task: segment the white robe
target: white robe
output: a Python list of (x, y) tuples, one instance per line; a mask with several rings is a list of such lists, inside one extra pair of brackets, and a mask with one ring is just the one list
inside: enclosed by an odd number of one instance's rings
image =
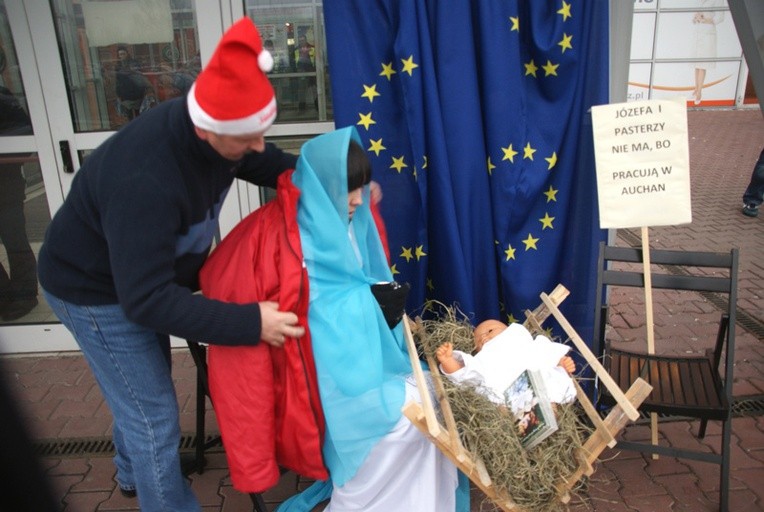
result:
[[(442, 512), (455, 510), (455, 492), (458, 485), (458, 478), (456, 468), (435, 445), (424, 436), (410, 421), (406, 416), (402, 415), (395, 427), (376, 444), (354, 476), (341, 487), (334, 486), (329, 505), (324, 512), (384, 512), (401, 511), (424, 512)], [(412, 400), (421, 401), (418, 389), (411, 377), (406, 380), (406, 403)]]

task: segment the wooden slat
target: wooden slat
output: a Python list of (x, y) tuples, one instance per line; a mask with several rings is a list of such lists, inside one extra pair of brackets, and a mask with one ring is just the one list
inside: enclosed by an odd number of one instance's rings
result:
[(451, 447), (457, 459), (461, 461), (466, 459), (467, 454), (459, 436), (455, 419), (447, 397), (437, 363), (429, 353), (426, 357), (438, 400), (442, 413), (450, 441)]
[[(614, 436), (629, 422), (630, 418), (622, 406), (622, 402), (619, 401), (611, 410), (604, 420), (608, 432)], [(583, 447), (583, 453), (587, 455), (587, 460), (589, 464), (593, 463), (599, 456), (607, 445), (607, 437), (598, 429), (588, 438)], [(626, 391), (625, 396), (630, 405), (635, 408), (640, 406), (651, 390), (651, 386), (643, 379), (639, 379)], [(581, 477), (585, 469), (583, 464), (571, 477), (571, 482), (577, 482)]]
[[(551, 314), (551, 311), (543, 302), (531, 312), (525, 311), (526, 319), (524, 326), (532, 332), (536, 331), (543, 332), (541, 325)], [(558, 306), (568, 297), (570, 293), (568, 289), (559, 283), (549, 295), (549, 297), (552, 303)]]
[(495, 488), (486, 472), (478, 466), (477, 458), (472, 455), (461, 461), (451, 449), (451, 442), (444, 429), (436, 436), (431, 435), (421, 406), (415, 402), (409, 402), (404, 407), (402, 412), (425, 436), (429, 438), (454, 465), (460, 470), (490, 499), (504, 511), (523, 512), (523, 509), (519, 508), (506, 493)]
[(430, 394), (418, 355), (411, 331), (410, 321), (407, 315), (403, 315), (404, 331), (404, 337), (406, 342), (413, 371), (416, 383), (420, 393), (426, 422), (430, 435), (435, 437), (439, 435), (442, 430), (438, 422)]
[(622, 407), (630, 419), (635, 420), (639, 418), (639, 413), (635, 407), (627, 399), (623, 392), (618, 386), (586, 344), (581, 338), (569, 322), (550, 299), (547, 294), (543, 293), (541, 295), (542, 301), (549, 309), (554, 317), (575, 345), (579, 352), (597, 375), (602, 383), (610, 392), (610, 393)]
[[(403, 414), (458, 468), (500, 508), (505, 511), (526, 512), (511, 499), (506, 490), (498, 490), (493, 484), (482, 462), (464, 447), (458, 437), (456, 426), (438, 372), (437, 364), (431, 356), (427, 356), (437, 395), (441, 402), (442, 412), (448, 427), (444, 429), (437, 419), (415, 346), (408, 317), (404, 315), (404, 332), (410, 359), (423, 403), (409, 402), (402, 409)], [(595, 429), (578, 455), (580, 463), (574, 475), (556, 486), (560, 503), (567, 503), (570, 498), (569, 492), (582, 476), (593, 473), (592, 463), (606, 447), (615, 445), (614, 437), (632, 417), (646, 396), (651, 388), (644, 380), (638, 379), (624, 394), (556, 307), (567, 294), (563, 286), (559, 295), (553, 299), (545, 294), (541, 294), (544, 309), (536, 308), (538, 313), (546, 316), (553, 315), (573, 341), (581, 353), (602, 381), (609, 380), (606, 386), (622, 396), (603, 421), (586, 394), (574, 379), (574, 383), (579, 401), (592, 420)], [(541, 326), (533, 313), (526, 313), (533, 325)]]
[(681, 365), (678, 361), (667, 361), (668, 371), (672, 396), (672, 400), (676, 403), (681, 403), (684, 399), (685, 395), (680, 371)]
[[(722, 414), (726, 407), (723, 392), (720, 386), (720, 378), (712, 366), (711, 359), (704, 357), (675, 357), (633, 353), (615, 349), (610, 349), (608, 356), (610, 363), (609, 371), (621, 389), (625, 389), (640, 376), (654, 385), (653, 393), (641, 404), (644, 411), (672, 414), (687, 414), (716, 419)], [(648, 368), (646, 373), (640, 373), (640, 368)]]
[[(669, 363), (663, 360), (658, 360), (658, 379), (657, 384), (660, 385), (662, 396), (662, 401), (668, 403), (675, 403), (673, 392), (671, 387)], [(652, 384), (655, 388), (656, 383)]]

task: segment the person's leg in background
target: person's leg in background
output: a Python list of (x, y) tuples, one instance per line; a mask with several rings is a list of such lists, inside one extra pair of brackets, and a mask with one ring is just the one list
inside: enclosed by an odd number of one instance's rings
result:
[(706, 73), (706, 69), (697, 67), (695, 69), (695, 79), (694, 100), (694, 104), (698, 105), (701, 103), (703, 87), (705, 80)]
[(23, 316), (37, 305), (37, 288), (36, 259), (27, 236), (24, 210), (25, 190), (26, 184), (20, 164), (1, 164), (0, 169), (0, 239), (6, 251), (8, 259), (8, 270), (0, 266), (0, 316), (7, 321), (15, 320)]
[(171, 376), (171, 367), (169, 338), (128, 321), (119, 305), (97, 306), (79, 306), (59, 300), (46, 292), (45, 297), (56, 315), (73, 334), (84, 354), (114, 417), (114, 439), (116, 450), (117, 481), (124, 490), (136, 489), (142, 512), (163, 511), (200, 512), (200, 505), (182, 474), (179, 455), (180, 431), (177, 400)]
[(747, 216), (754, 217), (758, 215), (760, 206), (764, 200), (764, 151), (763, 149), (753, 169), (750, 182), (745, 191), (743, 197), (743, 205), (742, 213)]

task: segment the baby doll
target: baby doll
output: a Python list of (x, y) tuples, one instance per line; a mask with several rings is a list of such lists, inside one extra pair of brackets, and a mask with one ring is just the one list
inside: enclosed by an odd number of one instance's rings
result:
[(524, 370), (537, 370), (541, 373), (550, 401), (554, 403), (569, 403), (575, 399), (575, 389), (570, 375), (575, 371), (575, 362), (567, 354), (571, 347), (553, 342), (545, 336), (539, 335), (534, 339), (530, 332), (521, 324), (513, 323), (508, 326), (497, 320), (486, 320), (474, 328), (475, 356), (453, 349), (452, 343), (445, 343), (436, 349), (436, 356), (440, 364), (441, 371), (453, 382), (469, 383), (485, 390), (488, 398), (498, 404), (506, 406), (504, 392)]

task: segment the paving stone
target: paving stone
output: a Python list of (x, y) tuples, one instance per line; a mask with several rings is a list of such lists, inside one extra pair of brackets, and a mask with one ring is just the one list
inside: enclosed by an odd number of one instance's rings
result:
[(655, 481), (664, 487), (669, 494), (674, 500), (674, 504), (681, 504), (684, 510), (691, 510), (695, 511), (706, 510), (714, 510), (718, 508), (718, 503), (709, 499), (704, 493), (698, 485), (698, 481), (695, 475), (689, 474), (684, 474), (678, 475), (663, 475), (655, 477)]
[[(764, 261), (760, 256), (764, 241), (764, 225), (760, 219), (748, 219), (740, 214), (740, 199), (764, 140), (764, 126), (759, 110), (693, 110), (688, 113), (692, 170), (693, 221), (690, 225), (650, 227), (652, 248), (726, 251), (734, 245), (741, 248), (738, 308), (761, 320), (764, 309)], [(603, 451), (583, 497), (573, 499), (568, 509), (594, 512), (717, 511), (720, 468), (714, 464), (662, 456), (658, 459), (617, 448)], [(6, 377), (35, 438), (110, 436), (112, 418), (83, 356), (73, 355), (3, 356), (2, 377)], [(121, 496), (113, 479), (115, 471), (111, 457), (53, 458), (40, 459), (56, 490), (56, 495), (68, 504), (64, 512), (138, 511), (138, 501)], [(697, 353), (714, 341), (719, 314), (714, 304), (699, 294), (654, 291), (654, 327), (657, 340), (671, 351)], [(764, 511), (764, 415), (733, 419), (730, 511)], [(251, 499), (232, 488), (223, 451), (217, 448), (206, 453), (207, 468), (202, 475), (191, 475), (192, 486), (203, 501), (204, 512), (251, 512)], [(616, 345), (634, 349), (646, 346), (644, 289), (618, 290), (611, 295), (611, 325), (607, 335)], [(764, 395), (764, 344), (761, 338), (738, 324), (734, 396)], [(196, 367), (187, 349), (173, 349), (173, 368), (184, 435), (195, 434)], [(709, 422), (706, 440), (697, 440), (698, 422), (661, 422), (660, 439), (674, 446), (694, 446), (717, 452), (721, 430), (719, 422)], [(265, 494), (269, 510), (286, 497), (310, 484), (287, 472), (277, 487)], [(650, 425), (628, 426), (622, 438), (637, 441), (650, 440)], [(495, 510), (479, 490), (472, 490), (472, 512)], [(205, 416), (208, 435), (219, 432), (214, 411), (206, 400)], [(625, 245), (626, 236), (640, 237), (639, 229), (617, 231), (616, 244)]]
[(667, 511), (672, 510), (674, 501), (670, 495), (664, 493), (660, 494), (638, 494), (633, 492), (625, 491), (622, 494), (622, 499), (629, 510), (639, 512), (648, 512)]
[(106, 491), (110, 494), (117, 487), (117, 483), (115, 479), (116, 471), (112, 458), (101, 457), (99, 458), (90, 458), (86, 460), (88, 468), (84, 476), (83, 480), (73, 486), (71, 491), (76, 492)]
[(109, 499), (111, 492), (101, 491), (96, 492), (69, 492), (65, 498), (66, 504), (65, 512), (93, 511), (106, 509), (101, 508), (101, 504), (105, 502)]
[(90, 470), (90, 466), (88, 464), (88, 460), (84, 458), (65, 458), (63, 459), (59, 459), (57, 464), (49, 469), (46, 473), (50, 476), (73, 475), (85, 475)]
[(59, 433), (60, 437), (68, 438), (85, 437), (93, 437), (110, 436), (112, 422), (110, 416), (100, 416), (98, 417), (90, 417), (86, 418), (78, 417), (70, 417)]

